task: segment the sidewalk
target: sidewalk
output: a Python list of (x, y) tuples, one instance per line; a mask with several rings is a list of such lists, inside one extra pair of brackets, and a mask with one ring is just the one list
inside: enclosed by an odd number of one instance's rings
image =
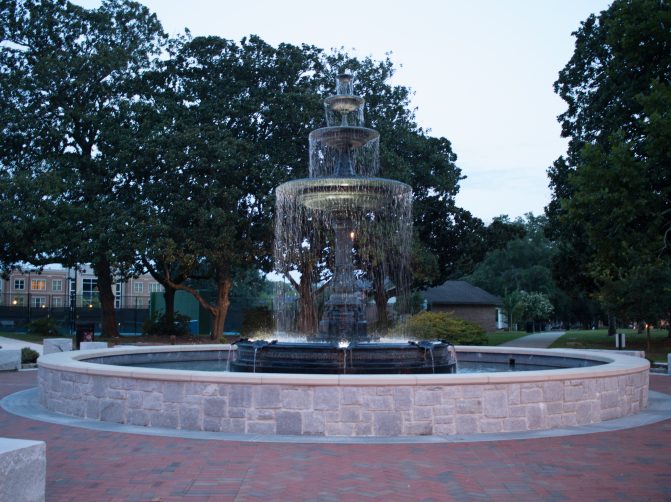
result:
[(0, 347), (3, 349), (10, 349), (14, 350), (19, 349), (19, 350), (25, 347), (28, 347), (36, 351), (41, 355), (43, 351), (43, 345), (34, 343), (4, 337), (0, 337)]
[[(563, 437), (471, 443), (409, 444), (296, 444), (188, 439), (98, 431), (43, 422), (17, 416), (0, 409), (0, 429), (5, 437), (47, 441), (46, 502), (83, 501), (109, 502), (172, 501), (188, 500), (192, 502), (311, 501), (335, 502), (359, 500), (392, 502), (425, 500), (467, 502), (475, 501), (498, 502), (614, 500), (657, 501), (668, 500), (671, 493), (671, 420), (625, 430)], [(8, 372), (0, 378), (0, 397), (37, 386), (37, 371)], [(671, 377), (651, 376), (651, 390), (671, 394)]]
[(500, 346), (527, 348), (547, 348), (557, 339), (565, 334), (565, 331), (552, 331), (550, 332), (543, 332), (535, 333), (512, 340), (498, 345)]

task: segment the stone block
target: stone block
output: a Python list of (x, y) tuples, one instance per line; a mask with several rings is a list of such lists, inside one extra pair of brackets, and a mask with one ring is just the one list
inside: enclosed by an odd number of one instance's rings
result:
[(482, 400), (479, 398), (472, 398), (470, 399), (464, 399), (457, 402), (456, 411), (458, 415), (482, 414)]
[(323, 414), (319, 413), (308, 412), (303, 415), (303, 434), (308, 435), (324, 435), (325, 429), (325, 423)]
[(281, 402), (280, 397), (280, 386), (260, 386), (262, 387), (255, 388), (253, 392), (253, 400), (255, 408), (275, 409), (280, 407)]
[(503, 418), (508, 416), (508, 409), (507, 392), (499, 390), (494, 391), (486, 391), (484, 394), (483, 410), (486, 417), (491, 418)]
[(300, 435), (302, 432), (302, 417), (300, 412), (292, 411), (278, 411), (276, 414), (276, 430), (277, 434), (286, 435)]
[(251, 434), (271, 435), (276, 434), (276, 426), (274, 422), (247, 422), (247, 428), (246, 433)]
[(84, 350), (103, 349), (108, 348), (108, 346), (107, 342), (80, 342), (80, 350)]
[(538, 403), (543, 401), (543, 393), (540, 387), (533, 387), (529, 388), (521, 388), (521, 404), (530, 403)]
[(317, 387), (314, 391), (313, 401), (314, 410), (338, 410), (340, 403), (340, 389), (336, 387)]
[(303, 389), (284, 389), (281, 393), (281, 406), (283, 409), (294, 410), (307, 410), (312, 409), (312, 394), (310, 390), (305, 388)]
[(373, 414), (373, 421), (375, 433), (376, 436), (397, 436), (402, 434), (402, 421), (400, 415), (394, 412), (381, 411)]
[(73, 350), (73, 343), (71, 338), (47, 338), (43, 340), (43, 354), (47, 354), (59, 352), (67, 352)]
[(220, 398), (210, 397), (204, 401), (204, 413), (206, 417), (225, 417), (227, 409), (227, 403), (225, 398)]
[(21, 350), (15, 349), (4, 349), (0, 351), (0, 371), (15, 371), (21, 369)]
[(46, 477), (46, 444), (41, 441), (33, 441), (20, 439), (0, 438), (0, 502), (20, 501), (25, 502), (36, 502), (45, 500)]

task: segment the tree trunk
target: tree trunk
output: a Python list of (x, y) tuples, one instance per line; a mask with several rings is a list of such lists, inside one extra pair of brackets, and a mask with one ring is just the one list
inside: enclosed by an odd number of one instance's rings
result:
[(94, 270), (97, 276), (97, 285), (99, 292), (102, 314), (102, 337), (119, 338), (118, 326), (116, 320), (114, 301), (115, 299), (113, 289), (113, 279), (109, 263), (106, 257), (102, 256), (97, 259), (93, 265)]
[(213, 340), (218, 340), (224, 333), (224, 326), (228, 310), (230, 304), (229, 295), (232, 285), (232, 280), (227, 274), (218, 277), (217, 284), (217, 304), (211, 311), (213, 316), (211, 333), (210, 338)]
[(318, 318), (317, 309), (313, 292), (313, 288), (311, 271), (304, 271), (301, 276), (298, 290), (299, 296), (299, 303), (297, 329), (302, 334), (309, 335), (316, 334), (318, 329)]
[(175, 312), (175, 299), (176, 289), (169, 285), (165, 285), (164, 297), (165, 305), (165, 318), (167, 322), (172, 322), (174, 318)]

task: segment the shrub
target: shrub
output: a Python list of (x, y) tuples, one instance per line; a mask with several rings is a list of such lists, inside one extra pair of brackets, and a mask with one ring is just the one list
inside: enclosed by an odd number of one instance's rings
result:
[(274, 323), (272, 311), (268, 307), (263, 306), (259, 307), (254, 307), (246, 311), (241, 325), (240, 332), (241, 337), (246, 338), (269, 338), (274, 332)]
[(486, 345), (487, 339), (484, 330), (478, 325), (474, 323), (460, 319), (447, 312), (422, 312), (409, 318), (402, 327), (403, 331), (409, 336), (415, 339), (422, 340), (438, 340), (442, 339), (458, 345)]
[(33, 335), (45, 337), (50, 336), (58, 336), (59, 334), (58, 324), (54, 318), (50, 317), (36, 319), (27, 324), (27, 333)]
[(190, 317), (176, 312), (171, 323), (164, 315), (158, 315), (155, 313), (144, 321), (142, 329), (143, 334), (151, 336), (185, 336), (189, 335), (189, 325)]
[(27, 347), (21, 348), (21, 364), (28, 364), (35, 363), (39, 356), (39, 352)]

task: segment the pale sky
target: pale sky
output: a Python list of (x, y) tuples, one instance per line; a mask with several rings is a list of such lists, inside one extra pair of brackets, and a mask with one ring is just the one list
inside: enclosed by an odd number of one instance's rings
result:
[[(520, 216), (527, 212), (541, 214), (550, 197), (546, 170), (566, 149), (556, 117), (565, 110), (564, 102), (553, 92), (553, 83), (573, 53), (574, 39), (571, 35), (588, 15), (606, 9), (610, 2), (605, 0), (341, 0), (334, 2), (295, 0), (141, 0), (156, 14), (166, 30), (173, 35), (187, 28), (195, 35), (214, 35), (236, 40), (254, 33), (273, 46), (282, 42), (313, 45), (326, 49), (342, 47), (359, 57), (371, 56), (381, 60), (388, 51), (398, 70), (393, 83), (411, 87), (419, 125), (435, 136), (443, 136), (449, 139), (458, 158), (457, 164), (467, 178), (461, 182), (457, 204), (487, 222), (498, 215)], [(79, 5), (94, 7), (100, 3), (95, 0), (76, 0)]]

